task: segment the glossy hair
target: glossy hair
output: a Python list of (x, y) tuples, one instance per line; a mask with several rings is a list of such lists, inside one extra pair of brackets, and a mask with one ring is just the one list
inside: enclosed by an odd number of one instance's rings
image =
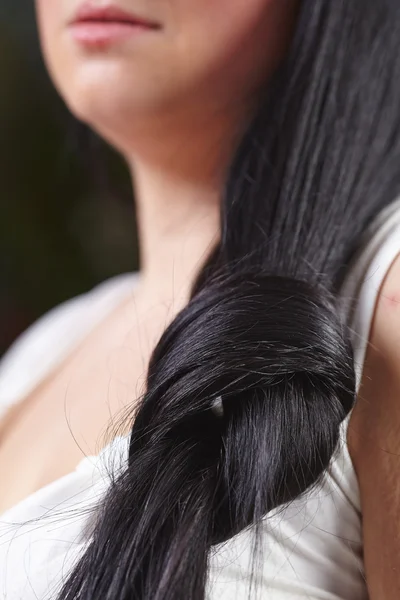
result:
[[(272, 509), (292, 501), (318, 483), (337, 447), (340, 424), (355, 403), (355, 376), (352, 349), (339, 298), (340, 286), (366, 227), (384, 207), (397, 198), (400, 184), (400, 77), (399, 36), (400, 3), (388, 0), (302, 0), (290, 51), (262, 96), (259, 109), (236, 150), (221, 202), (221, 239), (193, 285), (190, 302), (164, 332), (150, 359), (146, 390), (132, 426), (128, 465), (114, 481), (99, 506), (91, 543), (63, 587), (58, 600), (204, 600), (211, 548), (251, 526), (255, 528)], [(218, 416), (211, 408), (217, 396), (222, 398), (223, 416)]]

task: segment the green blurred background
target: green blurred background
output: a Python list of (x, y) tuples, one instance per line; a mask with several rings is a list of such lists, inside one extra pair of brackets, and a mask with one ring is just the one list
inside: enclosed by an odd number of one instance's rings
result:
[(53, 88), (43, 64), (37, 36), (33, 0), (0, 0), (0, 305), (0, 356), (17, 335), (48, 309), (64, 300), (89, 289), (99, 282), (118, 273), (135, 270), (138, 262), (135, 215), (128, 170), (121, 158), (71, 116)]

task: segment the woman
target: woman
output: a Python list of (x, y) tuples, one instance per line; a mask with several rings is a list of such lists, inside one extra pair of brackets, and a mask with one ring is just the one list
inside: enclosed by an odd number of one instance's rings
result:
[[(123, 154), (131, 169), (137, 206), (141, 251), (141, 272), (107, 282), (91, 293), (54, 310), (20, 339), (2, 363), (3, 442), (0, 451), (2, 483), (1, 591), (5, 599), (158, 600), (236, 598), (395, 599), (400, 592), (398, 515), (400, 351), (398, 346), (400, 258), (400, 112), (399, 5), (391, 0), (196, 0), (93, 2), (36, 0), (44, 54), (56, 87), (73, 113), (96, 130)], [(115, 438), (98, 452), (106, 428)]]

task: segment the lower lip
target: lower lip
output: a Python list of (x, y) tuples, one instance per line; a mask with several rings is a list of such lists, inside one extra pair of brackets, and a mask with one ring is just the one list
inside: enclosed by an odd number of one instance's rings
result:
[(132, 23), (112, 22), (78, 22), (71, 25), (70, 30), (74, 39), (81, 44), (88, 47), (105, 47), (117, 42), (124, 40), (138, 34), (154, 31), (151, 27), (147, 27), (142, 25)]

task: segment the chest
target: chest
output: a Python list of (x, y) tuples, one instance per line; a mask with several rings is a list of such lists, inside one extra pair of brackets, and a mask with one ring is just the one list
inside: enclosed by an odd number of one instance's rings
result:
[(112, 318), (87, 338), (83, 344), (53, 373), (25, 399), (8, 412), (0, 427), (0, 514), (42, 487), (73, 471), (81, 460), (88, 455), (95, 455), (117, 435), (128, 433), (130, 422), (127, 418), (127, 409), (133, 408), (144, 391), (147, 366), (151, 350), (156, 342), (158, 332), (156, 327)]

